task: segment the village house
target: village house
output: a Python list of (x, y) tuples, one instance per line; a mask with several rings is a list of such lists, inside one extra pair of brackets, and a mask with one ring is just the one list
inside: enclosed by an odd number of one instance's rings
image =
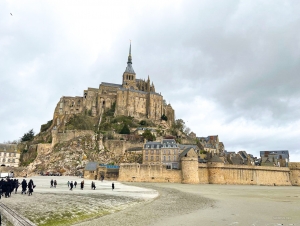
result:
[(17, 144), (0, 144), (0, 164), (1, 166), (5, 166), (18, 167), (19, 165), (20, 154), (17, 149)]

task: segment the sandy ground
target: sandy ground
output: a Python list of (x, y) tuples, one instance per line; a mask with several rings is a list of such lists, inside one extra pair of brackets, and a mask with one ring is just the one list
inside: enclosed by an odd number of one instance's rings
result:
[[(79, 183), (84, 179), (76, 177), (55, 177), (41, 176), (32, 178), (36, 186), (32, 196), (25, 195), (21, 195), (21, 187), (19, 187), (17, 194), (12, 194), (11, 198), (2, 198), (1, 201), (8, 206), (14, 209), (38, 225), (67, 225), (87, 218), (91, 218), (113, 213), (127, 208), (142, 202), (148, 202), (159, 195), (155, 190), (125, 185), (114, 181), (115, 187), (113, 192), (111, 187), (112, 181), (96, 181), (96, 190), (91, 190), (91, 180), (84, 180), (85, 184), (84, 188), (82, 191), (79, 185), (71, 191), (69, 189), (67, 185), (67, 181), (76, 181)], [(50, 179), (56, 179), (58, 184), (56, 188), (50, 188)], [(30, 177), (25, 180), (29, 181)], [(18, 180), (20, 181), (24, 178)]]
[(140, 205), (137, 209), (136, 207), (130, 208), (112, 215), (108, 215), (80, 225), (147, 225), (155, 226), (170, 225), (174, 226), (197, 225), (219, 226), (228, 225), (255, 226), (300, 225), (300, 187), (278, 187), (256, 186), (234, 185), (198, 185), (176, 184), (149, 184), (135, 183), (135, 185), (153, 189), (159, 191), (161, 197), (146, 205)]
[[(79, 188), (69, 191), (66, 184), (68, 180), (76, 180), (80, 182), (81, 178), (63, 177), (56, 177), (58, 183), (58, 188), (50, 188), (50, 179), (55, 177), (34, 177), (34, 181), (37, 186), (33, 195), (29, 197), (24, 195), (17, 194), (8, 199), (1, 199), (4, 203), (15, 209), (30, 219), (41, 225), (48, 221), (48, 225), (57, 225), (58, 221), (52, 224), (46, 219), (69, 219), (69, 223), (75, 224), (76, 217), (84, 214), (87, 218), (78, 218), (86, 221), (78, 224), (78, 226), (89, 225), (126, 225), (130, 226), (141, 225), (157, 226), (164, 225), (172, 225), (177, 226), (190, 225), (230, 225), (255, 226), (300, 225), (300, 187), (280, 187), (236, 185), (200, 185), (161, 183), (123, 183), (115, 182), (116, 187), (115, 191), (111, 191), (111, 182), (107, 181), (102, 182), (96, 181), (96, 191), (91, 190), (90, 185), (91, 181), (85, 180), (85, 187), (83, 191)], [(67, 225), (66, 222), (60, 222), (60, 225)], [(75, 221), (70, 221), (73, 217)]]

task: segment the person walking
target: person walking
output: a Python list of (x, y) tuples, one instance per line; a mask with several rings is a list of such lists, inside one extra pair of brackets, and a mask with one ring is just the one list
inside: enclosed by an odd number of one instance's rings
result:
[(70, 184), (69, 180), (67, 183), (69, 189)]
[(15, 184), (15, 195), (17, 192), (18, 188), (20, 184), (18, 180), (19, 179), (16, 179)]
[(95, 190), (96, 186), (95, 187), (95, 182), (92, 181), (91, 185), (91, 189)]
[(73, 186), (73, 182), (71, 180), (70, 185), (70, 189), (72, 192)]
[(28, 184), (28, 196), (32, 195), (33, 190), (35, 186), (32, 179), (31, 178)]
[(112, 182), (112, 191), (115, 189), (114, 182)]
[(25, 179), (24, 178), (21, 184), (22, 188), (22, 190), (21, 194), (26, 194), (27, 183)]
[(74, 187), (76, 188), (77, 184), (76, 180), (74, 183)]
[(83, 190), (84, 184), (83, 180), (82, 182), (81, 180), (80, 187), (81, 185), (81, 190)]
[(51, 179), (50, 184), (50, 188), (53, 187), (53, 179)]
[(54, 187), (55, 189), (57, 185), (57, 181), (55, 180), (54, 180)]

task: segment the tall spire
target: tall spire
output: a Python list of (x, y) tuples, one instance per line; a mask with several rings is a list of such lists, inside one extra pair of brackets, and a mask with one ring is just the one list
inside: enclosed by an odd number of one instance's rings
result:
[(135, 74), (135, 73), (132, 67), (132, 63), (131, 50), (131, 39), (130, 41), (130, 45), (128, 59), (127, 66), (125, 70), (126, 74), (127, 73)]
[(131, 50), (131, 39), (130, 42), (130, 46), (129, 51), (128, 62), (126, 62), (132, 64)]

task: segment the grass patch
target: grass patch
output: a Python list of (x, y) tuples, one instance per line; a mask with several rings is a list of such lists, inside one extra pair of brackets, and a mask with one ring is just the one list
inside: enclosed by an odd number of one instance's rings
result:
[(92, 213), (86, 213), (81, 211), (77, 211), (73, 212), (67, 211), (59, 213), (54, 213), (49, 215), (49, 217), (40, 217), (35, 219), (31, 219), (33, 222), (39, 225), (44, 226), (54, 226), (52, 225), (60, 226), (71, 225), (75, 223), (79, 223), (79, 222), (103, 216), (109, 214), (110, 214), (110, 212), (106, 210), (102, 210)]

